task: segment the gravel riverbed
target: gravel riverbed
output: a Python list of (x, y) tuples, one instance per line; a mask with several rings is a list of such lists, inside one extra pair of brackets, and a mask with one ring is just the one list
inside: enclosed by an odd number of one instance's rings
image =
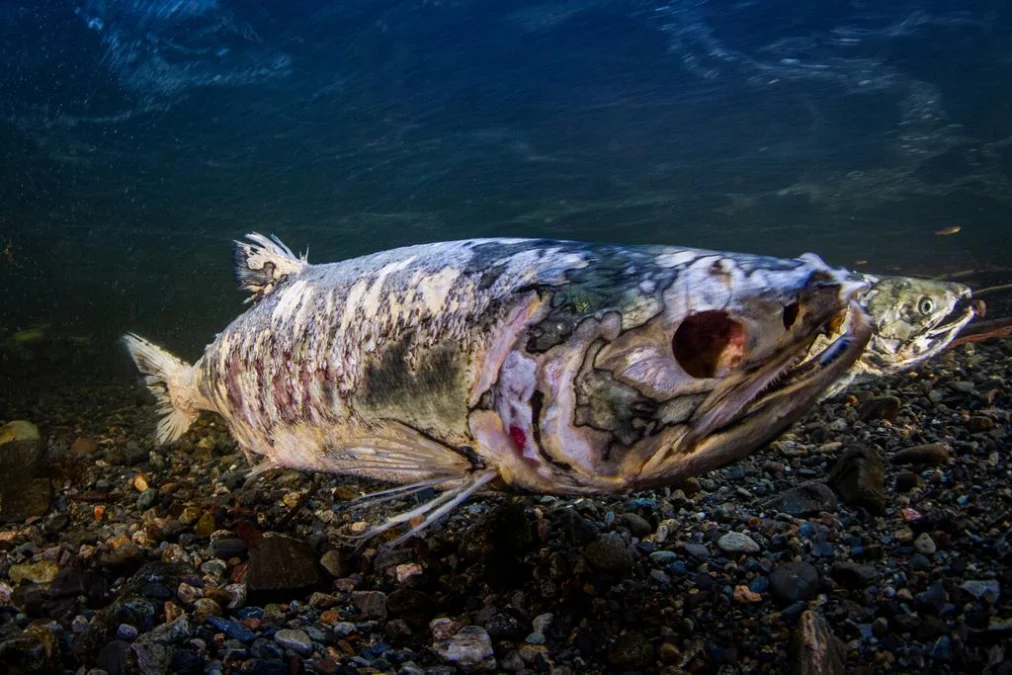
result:
[(153, 404), (137, 382), (6, 383), (0, 402), (0, 423), (27, 419), (42, 437), (0, 444), (0, 659), (11, 673), (444, 673), (467, 672), (584, 673), (1012, 673), (1012, 462), (1008, 427), (1012, 406), (1012, 340), (957, 347), (914, 372), (850, 392), (823, 404), (770, 447), (742, 462), (663, 491), (597, 499), (480, 497), (473, 499), (425, 534), (393, 550), (374, 541), (358, 549), (348, 535), (409, 502), (392, 502), (368, 511), (342, 509), (343, 501), (385, 486), (339, 477), (278, 470), (246, 484), (248, 466), (220, 421), (207, 415), (171, 447), (152, 446)]

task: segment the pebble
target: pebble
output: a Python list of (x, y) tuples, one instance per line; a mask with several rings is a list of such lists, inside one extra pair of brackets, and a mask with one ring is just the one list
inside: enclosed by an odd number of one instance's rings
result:
[(711, 555), (707, 546), (703, 544), (691, 543), (687, 543), (683, 545), (684, 551), (698, 560), (707, 560)]
[(766, 508), (773, 509), (792, 516), (801, 517), (815, 515), (821, 512), (833, 513), (838, 509), (838, 500), (830, 487), (821, 482), (810, 482), (796, 487), (772, 498), (765, 504)]
[(624, 513), (619, 517), (619, 521), (627, 527), (633, 536), (640, 538), (646, 537), (653, 532), (653, 528), (647, 520), (635, 513)]
[(996, 428), (996, 424), (994, 420), (989, 417), (983, 416), (973, 416), (968, 419), (966, 426), (971, 433), (980, 433), (990, 431)]
[(914, 473), (909, 471), (905, 471), (897, 474), (895, 486), (898, 493), (904, 494), (909, 492), (916, 488), (920, 482), (919, 477)]
[(120, 639), (128, 641), (132, 641), (137, 638), (138, 634), (137, 628), (128, 624), (120, 624), (117, 629), (116, 635), (117, 639)]
[(11, 582), (17, 584), (27, 580), (28, 581), (39, 584), (52, 582), (56, 578), (60, 571), (59, 565), (55, 562), (51, 560), (41, 560), (37, 562), (29, 564), (16, 564), (11, 566), (7, 573)]
[(387, 616), (387, 594), (377, 591), (354, 591), (351, 597), (353, 603), (358, 609), (363, 618), (382, 619)]
[(928, 533), (924, 532), (917, 536), (917, 537), (914, 541), (914, 546), (917, 551), (923, 555), (929, 556), (934, 554), (937, 549), (936, 543)]
[(662, 565), (675, 561), (678, 557), (675, 552), (668, 550), (660, 550), (649, 553), (649, 557), (655, 562)]
[(732, 554), (737, 553), (758, 553), (761, 549), (758, 543), (746, 534), (735, 532), (731, 532), (724, 535), (718, 540), (717, 545), (723, 552)]
[(313, 652), (313, 642), (305, 631), (296, 629), (283, 629), (274, 634), (274, 639), (277, 644), (283, 647), (294, 651), (303, 656), (307, 656)]
[(809, 562), (780, 562), (770, 576), (770, 591), (774, 598), (784, 604), (791, 604), (796, 602), (814, 599), (820, 589), (820, 581), (818, 572)]
[(884, 487), (886, 465), (881, 451), (870, 447), (854, 447), (847, 450), (836, 462), (830, 472), (827, 482), (840, 496), (845, 503), (851, 506), (864, 508), (874, 514), (880, 514), (885, 508), (887, 499)]
[(917, 465), (934, 466), (944, 464), (948, 462), (951, 452), (949, 445), (945, 443), (931, 443), (903, 449), (892, 456), (892, 463), (900, 465)]
[(495, 670), (496, 664), (491, 640), (485, 629), (478, 626), (471, 625), (463, 627), (448, 639), (435, 642), (433, 648), (442, 658), (450, 662), (477, 670)]
[(869, 399), (862, 404), (859, 409), (858, 414), (862, 421), (880, 420), (894, 421), (900, 410), (902, 404), (899, 398), (892, 396), (885, 396)]
[(217, 616), (212, 615), (207, 617), (206, 621), (227, 636), (245, 643), (252, 642), (255, 638), (255, 633), (247, 627), (240, 623)]
[(733, 597), (734, 601), (740, 604), (746, 604), (759, 602), (763, 599), (760, 594), (749, 589), (749, 587), (744, 585), (737, 585), (733, 591)]
[(633, 568), (633, 560), (631, 552), (622, 537), (615, 533), (609, 533), (587, 545), (584, 550), (584, 556), (591, 565), (602, 572), (617, 575), (627, 574)]
[(875, 581), (879, 576), (877, 571), (874, 567), (867, 565), (860, 565), (852, 561), (842, 561), (834, 564), (831, 572), (832, 578), (843, 586), (849, 588), (860, 589), (866, 587)]
[(177, 589), (176, 594), (180, 601), (186, 604), (194, 603), (198, 599), (203, 597), (203, 592), (198, 588), (184, 582), (180, 584)]
[(792, 650), (794, 662), (791, 672), (797, 675), (844, 675), (845, 671), (840, 647), (825, 618), (816, 610), (806, 610), (801, 614), (794, 632)]
[(288, 536), (271, 533), (264, 533), (259, 546), (249, 549), (249, 568), (246, 580), (248, 591), (252, 597), (262, 592), (278, 591), (282, 590), (292, 592), (315, 586), (321, 579), (316, 557), (310, 547), (302, 541)]
[(963, 583), (961, 588), (978, 600), (985, 600), (992, 604), (997, 604), (998, 599), (1000, 598), (1001, 588), (1000, 582), (996, 580), (987, 580), (985, 581), (971, 580)]
[(533, 619), (532, 625), (535, 632), (546, 633), (554, 620), (554, 615), (551, 613), (544, 613), (537, 616)]

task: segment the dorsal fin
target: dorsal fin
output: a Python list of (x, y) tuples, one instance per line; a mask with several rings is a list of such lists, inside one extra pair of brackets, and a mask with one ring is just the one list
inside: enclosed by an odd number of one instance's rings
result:
[(298, 257), (274, 235), (269, 238), (257, 233), (248, 233), (245, 238), (255, 243), (235, 241), (235, 275), (240, 288), (251, 293), (251, 297), (246, 302), (258, 301), (270, 294), (276, 287), (308, 266), (306, 255)]

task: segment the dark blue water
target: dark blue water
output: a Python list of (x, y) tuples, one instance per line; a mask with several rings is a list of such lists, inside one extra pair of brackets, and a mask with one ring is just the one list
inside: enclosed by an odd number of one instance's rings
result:
[[(100, 353), (117, 351), (113, 339), (126, 328), (151, 335), (190, 358), (243, 307), (230, 275), (230, 241), (251, 230), (273, 232), (314, 261), (334, 260), (408, 243), (465, 237), (515, 235), (679, 244), (788, 255), (814, 250), (833, 262), (879, 272), (902, 270), (927, 274), (1002, 263), (1012, 249), (1012, 14), (1006, 2), (744, 2), (563, 0), (555, 2), (467, 0), (358, 1), (92, 0), (9, 2), (0, 3), (0, 341), (35, 323), (48, 323), (48, 335), (83, 338)], [(957, 224), (962, 230), (951, 237), (934, 233)]]

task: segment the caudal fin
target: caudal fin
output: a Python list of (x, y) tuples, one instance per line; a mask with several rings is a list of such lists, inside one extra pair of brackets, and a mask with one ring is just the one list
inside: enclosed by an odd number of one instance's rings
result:
[(250, 233), (245, 236), (254, 244), (236, 241), (234, 258), (236, 278), (240, 288), (252, 294), (245, 302), (258, 301), (270, 294), (279, 285), (308, 266), (305, 255), (298, 257), (276, 237), (266, 237), (257, 233)]
[(138, 369), (144, 377), (146, 385), (157, 399), (157, 411), (160, 416), (156, 432), (157, 443), (164, 444), (177, 440), (198, 417), (203, 398), (196, 387), (194, 367), (184, 362), (163, 349), (134, 334), (125, 334), (122, 339)]

